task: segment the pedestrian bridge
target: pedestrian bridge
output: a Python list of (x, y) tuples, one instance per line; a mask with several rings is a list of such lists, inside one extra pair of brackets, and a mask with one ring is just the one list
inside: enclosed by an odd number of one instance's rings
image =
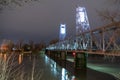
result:
[(50, 50), (54, 50), (69, 51), (74, 50), (80, 52), (86, 52), (90, 54), (101, 54), (105, 55), (120, 56), (120, 22), (115, 22), (111, 23), (107, 25), (101, 27), (88, 31), (87, 31), (75, 36), (75, 38), (72, 38), (66, 39), (62, 41), (60, 41), (54, 44), (48, 46), (46, 49)]

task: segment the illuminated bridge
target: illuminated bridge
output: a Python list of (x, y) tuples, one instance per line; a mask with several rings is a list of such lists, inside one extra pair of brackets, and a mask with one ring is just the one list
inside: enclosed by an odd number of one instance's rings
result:
[(66, 26), (65, 24), (60, 26), (60, 37), (59, 42), (56, 43), (48, 46), (46, 49), (46, 55), (47, 55), (61, 65), (63, 65), (67, 70), (67, 66), (69, 70), (77, 69), (86, 68), (87, 66), (88, 60), (91, 61), (95, 61), (97, 62), (98, 60), (101, 61), (103, 60), (113, 62), (113, 61), (118, 62), (120, 62), (120, 22), (113, 22), (104, 26), (102, 26), (98, 28), (91, 30), (87, 16), (86, 9), (83, 7), (78, 7), (76, 10), (76, 36), (74, 36), (74, 38), (65, 39), (66, 33)]
[(55, 44), (50, 45), (45, 49), (52, 50), (60, 50), (65, 51), (63, 50), (68, 51), (73, 51), (73, 50), (77, 52), (85, 52), (89, 54), (100, 54), (105, 55), (120, 56), (120, 22), (114, 22), (112, 23), (107, 25), (99, 28), (87, 31), (82, 33), (78, 35), (76, 35), (76, 38), (71, 39), (67, 39), (59, 42)]

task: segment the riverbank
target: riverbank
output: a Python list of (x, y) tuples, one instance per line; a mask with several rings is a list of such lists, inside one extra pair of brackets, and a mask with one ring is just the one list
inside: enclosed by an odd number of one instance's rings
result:
[[(109, 61), (104, 58), (104, 56), (99, 57), (101, 56), (99, 56), (95, 57), (97, 56), (91, 57), (89, 55), (87, 63), (87, 67), (91, 69), (102, 73), (107, 74), (110, 76), (111, 76), (111, 78), (114, 77), (116, 78), (114, 79), (120, 80), (120, 63), (118, 62), (120, 59), (117, 59), (117, 61), (113, 60), (115, 61), (110, 61), (109, 59)], [(112, 80), (110, 78), (108, 79), (105, 80)], [(103, 80), (102, 78), (101, 80)]]
[(87, 80), (116, 80), (116, 78), (108, 74), (101, 72), (88, 68), (87, 73)]

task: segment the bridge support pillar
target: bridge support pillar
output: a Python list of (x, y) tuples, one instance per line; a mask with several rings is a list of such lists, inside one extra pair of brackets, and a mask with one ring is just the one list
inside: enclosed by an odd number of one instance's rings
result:
[(74, 66), (75, 64), (75, 69), (86, 69), (87, 59), (86, 60), (87, 56), (86, 58), (86, 53), (83, 53), (77, 52), (74, 59), (75, 59)]
[(65, 68), (66, 66), (66, 60), (67, 52), (65, 51), (61, 51), (61, 66)]
[(61, 58), (62, 60), (66, 60), (66, 51), (62, 51), (61, 54)]

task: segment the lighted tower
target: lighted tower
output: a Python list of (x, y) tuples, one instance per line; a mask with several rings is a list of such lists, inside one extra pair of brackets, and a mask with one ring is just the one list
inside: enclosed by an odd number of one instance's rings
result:
[(80, 7), (76, 8), (76, 35), (78, 35), (82, 33), (83, 32), (90, 30), (89, 22), (88, 19), (85, 7)]
[(66, 33), (66, 24), (60, 24), (60, 28), (59, 39), (60, 41), (65, 39)]

